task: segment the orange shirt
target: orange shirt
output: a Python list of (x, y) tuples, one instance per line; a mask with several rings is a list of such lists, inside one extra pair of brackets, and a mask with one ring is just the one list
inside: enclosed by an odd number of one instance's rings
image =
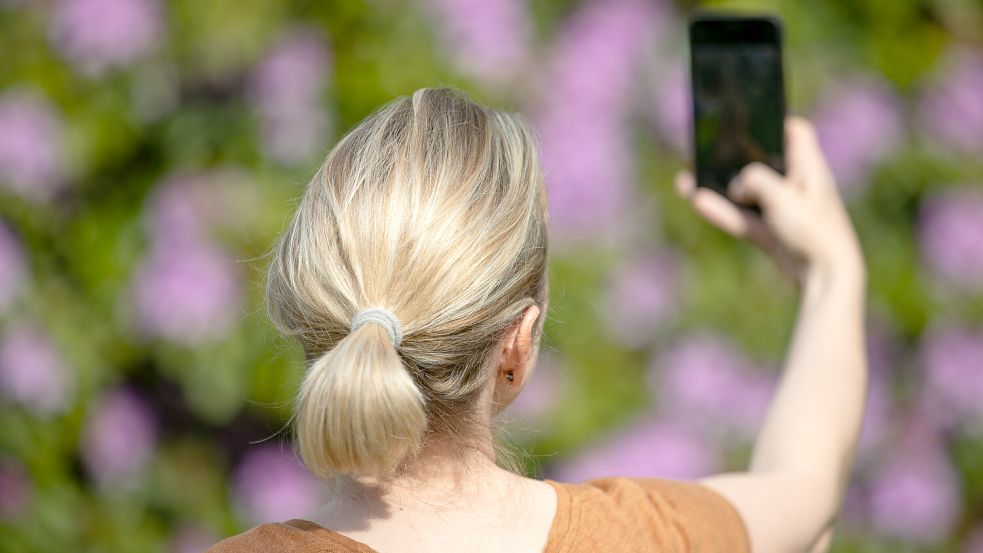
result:
[[(722, 553), (749, 553), (749, 540), (740, 516), (730, 503), (714, 491), (697, 483), (657, 479), (609, 477), (591, 480), (582, 484), (569, 484), (546, 480), (557, 490), (557, 510), (543, 553), (593, 553), (599, 551)], [(375, 550), (362, 543), (308, 521), (296, 519), (283, 523), (267, 523), (222, 541), (205, 553), (264, 553), (274, 551), (289, 553), (324, 552), (371, 553)]]

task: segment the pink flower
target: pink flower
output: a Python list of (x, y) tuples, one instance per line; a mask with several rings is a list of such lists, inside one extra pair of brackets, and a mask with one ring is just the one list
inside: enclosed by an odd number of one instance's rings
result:
[(948, 53), (936, 74), (923, 89), (918, 108), (918, 120), (928, 136), (944, 146), (969, 155), (974, 155), (983, 150), (983, 96), (979, 93), (983, 88), (983, 50), (956, 49)]
[(83, 74), (90, 76), (98, 76), (113, 68), (127, 65), (155, 49), (162, 35), (163, 27), (157, 3), (153, 0), (61, 0), (57, 3), (51, 24), (51, 38), (56, 48)]
[(441, 25), (439, 29), (445, 50), (451, 53), (457, 66), (463, 71), (489, 84), (500, 84), (514, 76), (530, 55), (529, 48), (531, 25), (527, 11), (527, 0), (428, 0), (427, 3)]
[(237, 322), (241, 305), (241, 276), (234, 262), (225, 252), (205, 242), (187, 242), (180, 245), (165, 244), (153, 246), (149, 256), (140, 263), (133, 282), (134, 305), (140, 329), (146, 335), (185, 345), (193, 346), (225, 336)]
[(263, 149), (267, 156), (280, 162), (290, 164), (302, 162), (326, 148), (330, 122), (322, 104), (322, 95), (328, 83), (331, 66), (330, 54), (321, 35), (313, 29), (298, 29), (281, 39), (255, 70), (250, 80), (250, 99), (260, 119)]
[(180, 245), (210, 240), (217, 231), (225, 231), (238, 234), (248, 232), (248, 223), (261, 208), (261, 199), (254, 186), (243, 170), (235, 168), (226, 168), (197, 173), (171, 175), (150, 192), (145, 203), (143, 215), (146, 229), (155, 245), (167, 244)]
[(693, 421), (705, 431), (746, 440), (755, 436), (766, 414), (775, 383), (773, 379), (749, 361), (742, 352), (727, 339), (710, 333), (698, 333), (679, 340), (667, 351), (654, 359), (650, 371), (650, 381), (654, 394), (659, 397), (662, 410)]
[(87, 469), (97, 482), (108, 487), (128, 487), (137, 477), (151, 457), (156, 445), (157, 422), (152, 411), (142, 398), (125, 389), (114, 389), (106, 392), (94, 402), (86, 419), (80, 446), (83, 460)]
[(133, 307), (139, 330), (146, 336), (190, 346), (224, 337), (236, 323), (242, 303), (242, 275), (234, 260), (212, 240), (211, 235), (218, 227), (232, 228), (238, 232), (244, 231), (242, 220), (247, 220), (255, 209), (256, 193), (236, 170), (224, 170), (190, 175), (172, 176), (152, 191), (145, 204), (144, 219), (152, 241), (149, 255), (141, 261), (134, 274), (132, 285)]
[(838, 183), (847, 193), (854, 194), (867, 186), (872, 170), (899, 148), (904, 131), (900, 101), (889, 86), (869, 76), (844, 80), (837, 80), (820, 95), (821, 100), (812, 116), (822, 149)]
[(621, 343), (631, 348), (641, 348), (653, 339), (656, 330), (674, 311), (679, 293), (678, 263), (672, 254), (661, 252), (643, 254), (617, 268), (607, 283), (604, 291), (602, 317), (605, 323), (605, 329)]
[(49, 415), (62, 412), (68, 407), (74, 384), (72, 376), (63, 359), (45, 334), (36, 326), (26, 323), (17, 323), (4, 330), (0, 338), (0, 392), (9, 399), (15, 401), (40, 414)]
[(544, 79), (550, 88), (534, 118), (541, 138), (541, 152), (549, 193), (550, 221), (554, 237), (562, 243), (571, 238), (590, 236), (592, 240), (602, 239), (616, 232), (634, 196), (630, 136), (626, 123), (637, 67), (654, 36), (662, 13), (650, 3), (642, 0), (615, 0), (606, 2), (588, 1), (574, 14), (557, 39)]
[(59, 118), (51, 104), (43, 97), (25, 90), (14, 90), (0, 94), (0, 185), (7, 187), (11, 192), (33, 201), (48, 201), (64, 186), (64, 157), (62, 147), (62, 128)]
[(720, 463), (719, 453), (696, 432), (678, 423), (650, 418), (642, 421), (566, 459), (549, 471), (549, 478), (561, 481), (578, 483), (594, 478), (609, 476), (691, 479), (710, 475), (718, 470)]
[(888, 456), (885, 464), (876, 470), (870, 486), (869, 502), (871, 521), (875, 529), (883, 535), (921, 544), (936, 544), (945, 539), (958, 519), (960, 508), (959, 481), (944, 452), (935, 442), (917, 439), (903, 446), (902, 450)]
[(277, 444), (269, 444), (250, 451), (242, 460), (235, 472), (233, 490), (235, 506), (244, 520), (251, 524), (286, 520), (305, 516), (318, 508), (327, 499), (320, 483), (300, 464), (293, 452), (285, 451)]
[(983, 332), (950, 324), (940, 324), (926, 333), (922, 341), (921, 361), (924, 367), (926, 383), (924, 391), (928, 409), (944, 424), (956, 425), (962, 422), (983, 424), (983, 348)]
[(919, 238), (921, 253), (927, 267), (943, 284), (954, 285), (958, 288), (969, 291), (983, 291), (983, 189), (979, 185), (972, 184), (963, 186), (944, 189), (922, 203), (919, 220)]

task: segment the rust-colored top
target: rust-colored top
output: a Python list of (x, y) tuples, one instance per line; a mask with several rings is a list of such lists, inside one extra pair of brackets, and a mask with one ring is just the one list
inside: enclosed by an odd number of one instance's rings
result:
[[(556, 513), (543, 553), (593, 553), (598, 551), (726, 553), (746, 553), (750, 551), (748, 536), (740, 516), (730, 503), (714, 491), (697, 483), (655, 479), (610, 477), (591, 480), (582, 484), (569, 484), (545, 480), (556, 488), (558, 500)], [(376, 552), (371, 547), (306, 520), (295, 519), (282, 523), (267, 523), (222, 541), (205, 553), (264, 553), (274, 551), (289, 553), (326, 552), (361, 553)]]

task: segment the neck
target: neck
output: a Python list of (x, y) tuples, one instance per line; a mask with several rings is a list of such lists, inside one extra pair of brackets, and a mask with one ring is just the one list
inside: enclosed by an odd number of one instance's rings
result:
[(489, 478), (514, 475), (496, 465), (494, 448), (491, 433), (486, 431), (465, 440), (457, 439), (452, 441), (435, 437), (429, 438), (418, 455), (408, 459), (399, 467), (394, 475), (386, 478), (344, 476), (338, 477), (336, 490), (339, 497), (356, 499), (372, 496), (400, 502), (417, 497), (431, 498), (439, 495), (450, 501), (456, 497), (472, 495), (476, 489), (487, 488)]
[(340, 476), (335, 479), (333, 499), (309, 518), (322, 525), (342, 532), (372, 527), (375, 521), (392, 518), (397, 512), (400, 516), (427, 517), (440, 513), (495, 509), (514, 502), (515, 498), (524, 497), (522, 486), (524, 478), (495, 465), (492, 441), (479, 447), (467, 447), (432, 444), (414, 459), (406, 464), (396, 477), (384, 479), (365, 477)]

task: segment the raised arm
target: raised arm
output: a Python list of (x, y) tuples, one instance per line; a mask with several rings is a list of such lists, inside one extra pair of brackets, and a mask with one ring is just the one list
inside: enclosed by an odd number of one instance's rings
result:
[(754, 553), (817, 551), (827, 550), (849, 476), (863, 417), (867, 382), (864, 325), (866, 275), (860, 246), (817, 142), (814, 131), (807, 121), (791, 117), (786, 124), (789, 175), (784, 177), (761, 164), (751, 164), (742, 171), (730, 188), (730, 195), (739, 202), (757, 202), (762, 208), (762, 219), (743, 212), (711, 190), (693, 187), (692, 177), (682, 173), (677, 179), (677, 190), (690, 199), (698, 213), (723, 230), (756, 243), (801, 285), (801, 300), (795, 328), (785, 360), (782, 378), (755, 446), (749, 470), (704, 478), (702, 483), (723, 495), (736, 507), (746, 524)]

